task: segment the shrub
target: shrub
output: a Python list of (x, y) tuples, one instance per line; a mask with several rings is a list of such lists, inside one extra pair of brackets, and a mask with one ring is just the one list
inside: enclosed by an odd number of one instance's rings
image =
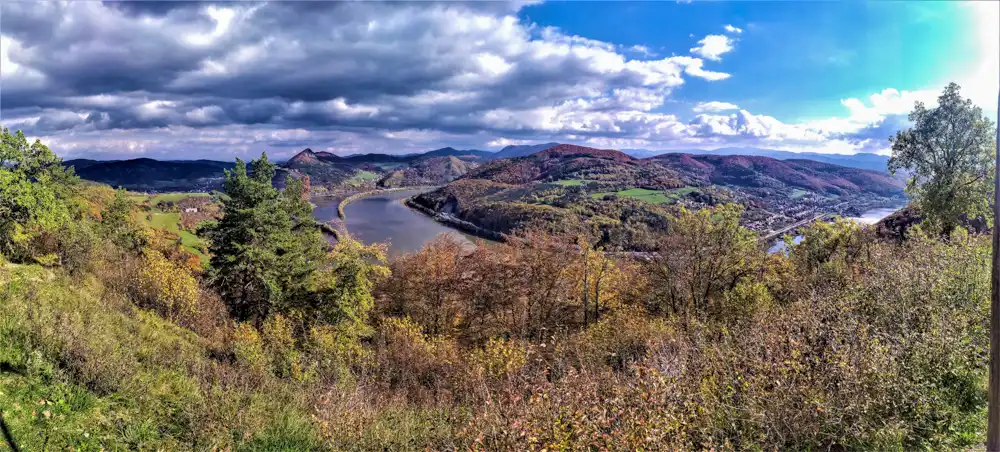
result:
[(166, 259), (161, 253), (146, 250), (138, 277), (137, 288), (140, 305), (148, 306), (156, 310), (171, 320), (192, 314), (196, 308), (199, 295), (199, 290), (197, 282), (188, 270)]

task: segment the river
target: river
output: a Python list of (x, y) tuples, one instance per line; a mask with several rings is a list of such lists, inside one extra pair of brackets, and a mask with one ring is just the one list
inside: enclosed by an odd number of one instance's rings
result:
[[(404, 205), (401, 201), (422, 192), (422, 190), (408, 190), (363, 198), (345, 206), (346, 227), (353, 236), (366, 243), (389, 243), (389, 255), (394, 256), (420, 250), (426, 243), (442, 233), (450, 234), (466, 246), (473, 246), (473, 237), (437, 222), (431, 218)], [(337, 207), (339, 200), (333, 199), (315, 200), (314, 215), (319, 221), (326, 221), (337, 218)], [(863, 224), (873, 224), (903, 207), (881, 208), (868, 210), (859, 216), (849, 218)], [(784, 242), (779, 239), (768, 251), (772, 253), (784, 250)], [(793, 243), (799, 243), (803, 237), (796, 236)]]
[[(404, 205), (402, 201), (407, 198), (419, 194), (423, 190), (407, 190), (362, 198), (347, 205), (344, 210), (346, 227), (350, 234), (365, 243), (373, 243), (380, 242), (389, 244), (388, 255), (393, 256), (420, 250), (426, 243), (442, 233), (451, 235), (467, 246), (474, 246), (471, 237), (435, 221), (431, 218)], [(314, 215), (319, 221), (326, 221), (337, 218), (337, 208), (338, 200), (315, 200)]]
[[(869, 210), (864, 212), (858, 217), (849, 217), (849, 219), (861, 224), (869, 225), (874, 224), (905, 206), (906, 205), (890, 208), (878, 208)], [(775, 244), (767, 251), (770, 253), (774, 253), (779, 252), (785, 249), (785, 242), (780, 238), (775, 241)], [(803, 238), (800, 234), (793, 238), (793, 243), (796, 244), (800, 243)]]

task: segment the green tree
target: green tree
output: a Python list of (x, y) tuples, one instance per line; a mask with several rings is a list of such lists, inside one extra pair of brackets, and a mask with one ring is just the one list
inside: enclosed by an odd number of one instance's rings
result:
[(271, 186), (277, 168), (263, 153), (259, 159), (251, 161), (249, 170), (244, 162), (238, 158), (234, 169), (226, 172), (222, 200), (222, 217), (218, 222), (207, 226), (204, 231), (210, 242), (211, 261), (209, 280), (229, 308), (231, 314), (238, 319), (252, 321), (258, 326), (270, 313), (287, 311), (294, 299), (306, 296), (306, 282), (322, 261), (323, 238), (311, 216), (311, 207), (302, 197), (303, 186), (290, 178), (284, 193)]
[(888, 168), (894, 175), (897, 170), (905, 170), (911, 175), (906, 190), (925, 216), (931, 230), (948, 235), (964, 216), (989, 220), (989, 201), (992, 197), (994, 166), (993, 160), (995, 147), (993, 124), (971, 100), (962, 98), (957, 84), (951, 83), (944, 90), (938, 101), (938, 107), (928, 109), (918, 101), (908, 118), (914, 125), (890, 138), (892, 155)]
[(344, 233), (327, 257), (327, 267), (314, 274), (310, 282), (311, 295), (305, 304), (298, 306), (300, 316), (308, 323), (335, 324), (343, 335), (354, 338), (370, 335), (369, 315), (374, 306), (374, 298), (372, 291), (375, 285), (389, 276), (390, 272), (386, 264), (386, 251), (384, 246), (379, 244), (365, 245)]
[(149, 238), (141, 226), (133, 217), (134, 202), (128, 198), (127, 193), (124, 189), (120, 188), (115, 191), (114, 200), (101, 212), (101, 223), (103, 236), (122, 249), (132, 253), (139, 254), (144, 247), (148, 244)]
[(44, 235), (54, 239), (59, 229), (69, 223), (72, 218), (69, 200), (73, 193), (73, 187), (77, 180), (72, 171), (61, 165), (61, 159), (38, 140), (30, 145), (22, 132), (11, 133), (5, 127), (0, 136), (0, 252), (15, 261), (36, 260), (55, 261), (54, 255), (47, 257), (41, 255), (53, 252), (53, 247), (36, 245)]

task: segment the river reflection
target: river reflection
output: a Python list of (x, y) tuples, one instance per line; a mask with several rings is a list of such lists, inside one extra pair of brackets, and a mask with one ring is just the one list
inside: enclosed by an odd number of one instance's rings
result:
[[(378, 242), (389, 243), (389, 255), (394, 256), (420, 250), (425, 243), (435, 238), (438, 234), (445, 233), (451, 235), (468, 247), (474, 246), (469, 236), (435, 221), (431, 218), (404, 205), (402, 200), (420, 193), (421, 189), (408, 191), (388, 193), (360, 199), (347, 205), (345, 209), (345, 225), (350, 234), (365, 243), (374, 243)], [(314, 216), (322, 222), (337, 218), (337, 200), (315, 200)]]

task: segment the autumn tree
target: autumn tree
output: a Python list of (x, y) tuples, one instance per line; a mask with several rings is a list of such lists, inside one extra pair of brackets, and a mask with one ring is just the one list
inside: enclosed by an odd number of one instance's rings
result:
[(602, 310), (617, 306), (621, 301), (625, 276), (613, 258), (605, 253), (603, 249), (593, 245), (582, 237), (577, 240), (579, 251), (574, 267), (578, 296), (581, 301), (584, 325), (599, 321)]
[(718, 310), (717, 301), (724, 292), (735, 288), (740, 281), (760, 270), (764, 254), (754, 233), (740, 225), (741, 206), (734, 204), (726, 204), (694, 211), (683, 208), (672, 223), (670, 233), (661, 239), (657, 252), (651, 255), (647, 263), (650, 276), (657, 291), (657, 304), (654, 309), (685, 316), (711, 314)]
[(306, 322), (307, 327), (313, 324), (329, 324), (337, 326), (339, 331), (349, 337), (356, 338), (367, 336), (372, 332), (369, 317), (375, 302), (373, 291), (376, 284), (389, 277), (390, 271), (386, 264), (386, 247), (380, 244), (366, 245), (354, 239), (349, 234), (342, 234), (333, 249), (326, 257), (326, 266), (312, 275), (309, 281), (309, 294), (292, 303), (292, 311)]
[(421, 325), (428, 334), (452, 334), (463, 312), (462, 280), (463, 268), (462, 244), (449, 234), (441, 234), (432, 241), (426, 244), (423, 249), (395, 260), (392, 265), (392, 277), (384, 286), (385, 305), (383, 310), (386, 314), (396, 316), (408, 316)]
[(931, 230), (947, 235), (958, 225), (962, 217), (990, 219), (989, 202), (992, 198), (995, 142), (993, 124), (972, 101), (961, 97), (959, 84), (951, 83), (943, 91), (935, 108), (928, 108), (919, 101), (909, 116), (913, 126), (891, 137), (892, 154), (888, 169), (893, 173), (904, 169), (910, 176), (906, 190), (925, 216)]

